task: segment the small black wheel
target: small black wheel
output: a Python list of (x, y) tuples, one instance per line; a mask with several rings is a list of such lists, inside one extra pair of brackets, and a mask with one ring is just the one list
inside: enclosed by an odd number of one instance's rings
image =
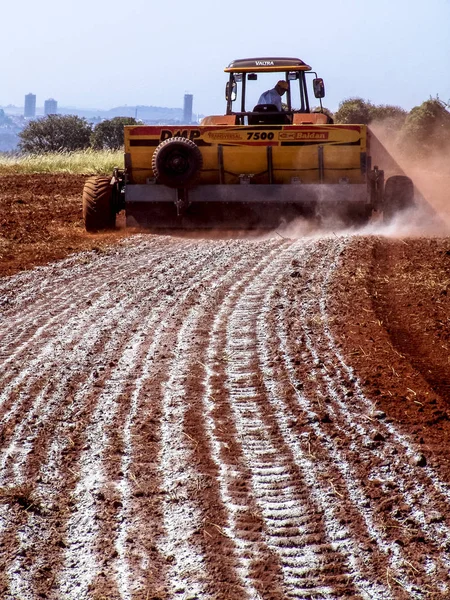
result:
[(152, 166), (153, 172), (158, 182), (172, 188), (181, 188), (189, 186), (193, 184), (197, 178), (202, 168), (203, 162), (202, 154), (199, 149), (193, 141), (182, 137), (173, 137), (161, 142), (154, 152), (152, 159)]
[(113, 229), (115, 226), (115, 212), (113, 204), (113, 187), (111, 184), (111, 177), (99, 176), (95, 176), (89, 178), (85, 183), (83, 191), (83, 218), (86, 230), (89, 232), (94, 232), (102, 230)]
[(401, 175), (389, 177), (385, 184), (383, 203), (383, 218), (385, 222), (389, 222), (398, 213), (414, 206), (414, 185), (412, 181), (409, 177)]

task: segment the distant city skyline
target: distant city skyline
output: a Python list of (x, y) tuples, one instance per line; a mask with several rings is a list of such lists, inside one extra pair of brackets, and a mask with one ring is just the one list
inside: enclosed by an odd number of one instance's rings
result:
[[(47, 98), (40, 105), (36, 94), (30, 93), (25, 95), (23, 102), (16, 105), (11, 103), (0, 105), (6, 112), (11, 111), (15, 114), (19, 111), (25, 112), (27, 105), (27, 96), (28, 98), (28, 105), (31, 101), (35, 115), (40, 111), (46, 114), (46, 105), (50, 111), (58, 108), (58, 101), (53, 98)], [(193, 94), (185, 94), (178, 106), (168, 107), (154, 107), (155, 108), (165, 108), (177, 110), (182, 110), (183, 114), (188, 113), (192, 115)], [(70, 105), (59, 107), (63, 110), (67, 110), (72, 109), (105, 112), (121, 107), (113, 105), (107, 107), (101, 108), (93, 106), (78, 106)], [(140, 105), (123, 104), (122, 107), (133, 111), (153, 107), (150, 103), (146, 105), (138, 104)]]
[(0, 107), (8, 115), (27, 118), (38, 118), (52, 114), (76, 114), (91, 119), (97, 118), (101, 119), (112, 118), (116, 116), (126, 116), (145, 121), (165, 120), (184, 122), (184, 123), (195, 122), (200, 115), (196, 112), (195, 116), (192, 111), (193, 95), (185, 94), (178, 107), (160, 107), (149, 105), (131, 105), (113, 106), (106, 108), (67, 106), (58, 106), (58, 101), (52, 98), (48, 98), (40, 105), (36, 94), (30, 93), (25, 95), (23, 105), (6, 104)]
[[(87, 119), (93, 122), (100, 120), (109, 119), (116, 117), (134, 117), (144, 122), (184, 122), (184, 111), (183, 107), (166, 107), (146, 106), (142, 105), (136, 106), (121, 106), (111, 107), (107, 109), (89, 108), (85, 108), (73, 106), (59, 106), (56, 100), (52, 99), (47, 99), (42, 107), (37, 101), (33, 116), (29, 116), (25, 117), (25, 106), (10, 105), (0, 106), (0, 109), (4, 111), (5, 115), (13, 117), (15, 125), (19, 125), (21, 119), (30, 120), (36, 118), (41, 118), (49, 114), (72, 115), (76, 115)], [(200, 115), (196, 114), (192, 116), (194, 122)]]

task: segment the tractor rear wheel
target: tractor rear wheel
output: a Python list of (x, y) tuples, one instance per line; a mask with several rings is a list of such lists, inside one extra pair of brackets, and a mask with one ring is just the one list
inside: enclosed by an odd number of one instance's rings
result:
[(85, 183), (83, 191), (83, 218), (87, 232), (94, 232), (102, 230), (113, 229), (115, 226), (115, 212), (113, 204), (113, 187), (111, 184), (111, 177), (99, 176), (95, 176), (89, 178)]
[(152, 159), (152, 166), (153, 172), (158, 182), (172, 188), (183, 188), (193, 184), (197, 178), (202, 168), (203, 162), (202, 155), (199, 149), (193, 141), (182, 137), (173, 137), (161, 142), (154, 152)]
[(385, 222), (391, 221), (396, 214), (414, 206), (414, 185), (411, 179), (406, 176), (399, 175), (389, 177), (385, 184), (383, 204), (383, 218)]

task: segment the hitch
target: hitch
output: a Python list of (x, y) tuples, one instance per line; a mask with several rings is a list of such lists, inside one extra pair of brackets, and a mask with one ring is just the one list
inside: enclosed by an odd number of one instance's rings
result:
[(177, 197), (175, 202), (177, 209), (177, 216), (181, 218), (184, 214), (186, 209), (188, 208), (190, 204), (188, 196), (188, 190), (185, 188), (177, 188)]
[(373, 170), (369, 171), (370, 191), (370, 200), (373, 207), (377, 211), (381, 209), (383, 204), (384, 186), (384, 171), (379, 169), (378, 166), (374, 166)]

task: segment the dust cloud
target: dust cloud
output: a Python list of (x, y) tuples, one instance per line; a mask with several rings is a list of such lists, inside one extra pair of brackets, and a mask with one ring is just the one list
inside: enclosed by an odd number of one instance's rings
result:
[[(384, 222), (381, 214), (374, 213), (368, 224), (361, 227), (349, 227), (336, 217), (324, 215), (320, 223), (313, 223), (299, 219), (278, 228), (275, 233), (288, 238), (315, 237), (330, 235), (380, 235), (388, 237), (444, 237), (450, 235), (450, 144), (445, 151), (430, 153), (421, 157), (415, 155), (409, 150), (402, 149), (393, 135), (393, 131), (381, 123), (374, 123), (369, 127), (382, 147), (381, 149), (385, 156), (379, 158), (379, 167), (385, 169), (385, 178), (395, 174), (404, 174), (411, 178), (415, 186), (415, 207), (399, 213), (388, 223)], [(378, 158), (373, 164), (377, 164)]]
[(381, 123), (374, 123), (370, 128), (405, 174), (412, 179), (416, 189), (416, 210), (411, 210), (400, 215), (385, 229), (393, 235), (398, 230), (398, 235), (436, 235), (441, 236), (450, 234), (450, 144), (444, 149), (429, 152), (424, 156), (420, 156), (411, 149), (401, 148), (392, 131), (388, 129)]
[(417, 237), (445, 237), (450, 235), (450, 218), (444, 219), (440, 213), (431, 209), (429, 205), (419, 201), (418, 205), (411, 209), (400, 212), (393, 218), (388, 223), (384, 222), (382, 214), (374, 212), (369, 222), (362, 226), (348, 226), (334, 216), (325, 217), (321, 222), (311, 223), (304, 219), (297, 219), (289, 223), (282, 225), (272, 232), (271, 236), (278, 235), (287, 239), (314, 238), (331, 236), (366, 235), (376, 235), (394, 238)]

